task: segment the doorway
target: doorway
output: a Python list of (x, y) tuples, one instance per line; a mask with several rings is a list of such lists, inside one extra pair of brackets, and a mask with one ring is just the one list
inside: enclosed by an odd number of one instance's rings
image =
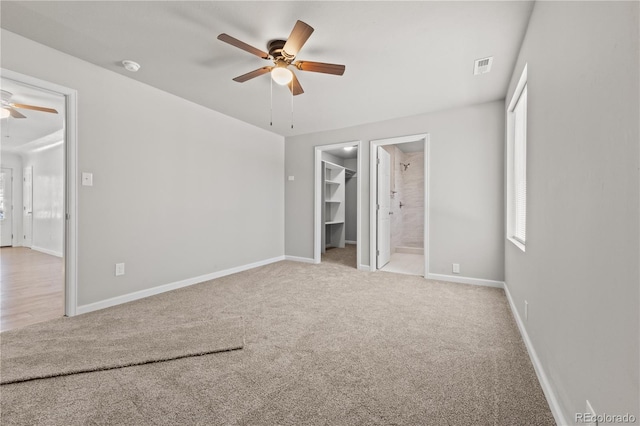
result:
[[(76, 94), (74, 90), (28, 76), (3, 69), (0, 84), (2, 91), (2, 157), (2, 168), (11, 169), (13, 180), (12, 186), (13, 238), (9, 244), (2, 243), (2, 307), (1, 330), (17, 328), (62, 316), (74, 316), (76, 309), (76, 237), (77, 216), (76, 196)], [(3, 190), (3, 204), (8, 200)]]
[(314, 263), (329, 262), (336, 263), (362, 270), (361, 261), (361, 213), (360, 209), (362, 180), (360, 176), (361, 172), (361, 141), (353, 141), (338, 144), (315, 146), (315, 174), (314, 189), (315, 193), (314, 210)]
[(370, 249), (370, 271), (380, 270), (427, 277), (429, 269), (428, 233), (429, 157), (429, 134), (415, 135), (371, 141), (370, 206), (370, 239), (372, 243)]

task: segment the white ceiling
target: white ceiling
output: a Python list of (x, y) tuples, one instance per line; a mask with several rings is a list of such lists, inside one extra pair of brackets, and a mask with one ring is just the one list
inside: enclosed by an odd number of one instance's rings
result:
[(2, 119), (0, 126), (1, 142), (0, 146), (3, 151), (14, 152), (24, 152), (34, 149), (41, 148), (47, 145), (62, 140), (64, 125), (65, 101), (64, 96), (18, 83), (3, 77), (0, 81), (0, 88), (12, 93), (11, 103), (34, 105), (56, 109), (58, 114), (22, 109), (17, 110), (27, 118), (16, 119), (11, 117)]
[[(287, 136), (345, 127), (495, 100), (504, 98), (508, 83), (533, 5), (531, 1), (420, 2), (376, 1), (321, 2), (307, 1), (278, 2), (96, 1), (69, 2), (65, 1), (17, 2), (2, 0), (1, 5), (1, 27), (36, 41), (265, 129)], [(232, 78), (271, 63), (215, 39), (223, 32), (265, 51), (268, 40), (288, 37), (297, 18), (316, 28), (296, 59), (343, 64), (347, 65), (344, 76), (296, 72), (306, 93), (294, 98), (294, 126), (291, 130), (291, 101), (288, 89), (274, 85), (273, 108), (273, 128), (270, 124), (270, 78), (265, 75), (244, 83), (235, 83)], [(488, 75), (473, 76), (474, 59), (494, 56), (492, 71)], [(125, 58), (141, 63), (142, 69), (134, 74), (125, 71), (120, 64)]]

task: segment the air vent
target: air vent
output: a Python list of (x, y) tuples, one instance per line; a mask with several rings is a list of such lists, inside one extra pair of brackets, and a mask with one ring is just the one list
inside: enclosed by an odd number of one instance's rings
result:
[(487, 73), (490, 71), (492, 65), (493, 59), (493, 57), (486, 57), (488, 58), (477, 59), (474, 64), (474, 75), (478, 75), (482, 74)]

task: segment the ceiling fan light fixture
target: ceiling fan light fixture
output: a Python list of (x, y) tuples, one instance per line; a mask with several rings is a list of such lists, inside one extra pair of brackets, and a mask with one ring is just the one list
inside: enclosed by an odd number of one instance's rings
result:
[(274, 82), (280, 85), (287, 85), (293, 80), (293, 75), (292, 71), (288, 69), (284, 66), (275, 66), (271, 72), (271, 76)]
[(0, 111), (0, 119), (2, 119), (6, 118), (10, 116), (10, 110), (7, 108), (2, 108)]

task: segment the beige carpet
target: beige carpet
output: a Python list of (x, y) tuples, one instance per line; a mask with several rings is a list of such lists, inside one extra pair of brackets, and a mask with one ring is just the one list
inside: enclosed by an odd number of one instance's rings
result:
[(241, 349), (243, 345), (244, 335), (242, 318), (226, 318), (209, 321), (181, 324), (141, 321), (123, 321), (121, 317), (107, 325), (94, 321), (89, 317), (81, 316), (73, 321), (60, 321), (46, 323), (2, 333), (0, 343), (0, 383), (3, 384), (111, 369)]
[[(244, 350), (110, 370), (5, 385), (1, 386), (1, 425), (116, 425), (239, 424), (243, 425), (302, 424), (369, 425), (553, 425), (553, 419), (509, 309), (503, 290), (432, 281), (417, 276), (364, 272), (336, 263), (313, 265), (285, 261), (83, 316), (106, 327), (120, 318), (137, 318), (141, 321), (190, 323), (227, 316), (243, 316), (246, 336)], [(51, 338), (64, 340), (64, 328), (57, 321), (73, 326), (81, 317), (53, 321)]]

